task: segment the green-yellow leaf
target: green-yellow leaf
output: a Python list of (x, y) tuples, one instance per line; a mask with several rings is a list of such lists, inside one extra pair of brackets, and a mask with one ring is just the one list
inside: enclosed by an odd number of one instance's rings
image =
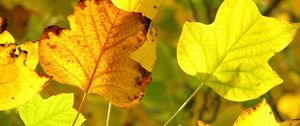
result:
[(222, 96), (230, 100), (237, 101), (243, 101), (256, 98), (262, 95), (273, 87), (283, 82), (278, 75), (274, 72), (268, 64), (268, 61), (275, 53), (280, 51), (286, 47), (292, 39), (297, 29), (298, 25), (263, 16), (259, 12), (255, 4), (252, 0), (225, 0), (222, 4), (219, 9), (214, 23), (207, 25), (195, 22), (185, 22), (183, 29), (178, 45), (177, 54), (178, 52), (178, 61), (181, 68), (188, 74), (195, 76)]
[[(71, 126), (77, 113), (77, 111), (76, 110), (72, 108), (73, 102), (73, 94), (60, 94), (60, 95), (49, 97), (51, 98), (46, 99), (42, 99), (39, 95), (31, 101), (21, 106), (20, 105), (19, 111), (21, 118), (24, 122), (26, 126)], [(83, 116), (80, 114), (76, 124), (76, 126), (80, 126), (85, 120)]]
[(265, 99), (262, 102), (254, 107), (247, 110), (240, 114), (233, 126), (296, 126), (300, 124), (300, 120), (298, 119), (290, 120), (282, 123), (278, 123), (276, 120), (270, 107), (267, 103)]
[(158, 10), (158, 8), (160, 4), (161, 0), (112, 0), (113, 4), (119, 8), (126, 11), (134, 12), (138, 12), (142, 13), (147, 17), (152, 20), (154, 19)]

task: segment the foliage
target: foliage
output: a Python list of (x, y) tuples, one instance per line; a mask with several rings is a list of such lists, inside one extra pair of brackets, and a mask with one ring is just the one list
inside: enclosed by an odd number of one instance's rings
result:
[[(298, 25), (289, 22), (299, 22), (297, 0), (270, 0), (266, 1), (252, 0), (239, 1), (235, 0), (117, 0), (0, 0), (0, 17), (6, 17), (0, 19), (0, 109), (0, 125), (7, 126), (18, 125), (33, 125), (38, 122), (42, 125), (72, 125), (95, 126), (108, 124), (113, 125), (144, 125), (155, 126), (162, 125), (172, 116), (169, 125), (206, 125), (251, 125), (255, 123), (259, 125), (272, 125), (283, 125), (296, 124), (299, 118), (299, 85), (300, 81), (299, 52), (299, 33), (295, 34)], [(113, 104), (110, 113), (110, 117), (106, 120), (109, 102)], [(232, 50), (241, 46), (245, 48)], [(285, 120), (293, 120), (281, 123)], [(178, 110), (179, 105), (183, 106)], [(223, 62), (228, 60), (230, 63)]]

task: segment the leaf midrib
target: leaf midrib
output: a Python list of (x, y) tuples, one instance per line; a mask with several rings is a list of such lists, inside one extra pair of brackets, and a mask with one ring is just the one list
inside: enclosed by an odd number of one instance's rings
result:
[[(101, 48), (99, 54), (99, 56), (96, 62), (95, 69), (94, 67), (93, 72), (90, 78), (89, 77), (89, 81), (87, 87), (85, 91), (85, 93), (89, 93), (88, 92), (91, 86), (92, 82), (97, 70), (97, 68), (100, 62), (101, 56), (102, 58), (103, 52), (105, 50), (101, 49), (105, 46), (110, 34), (111, 34), (111, 30), (112, 30), (116, 20), (119, 15), (120, 10), (117, 10), (117, 13), (114, 20), (111, 25), (112, 25), (107, 33), (107, 37), (106, 37), (102, 47)], [(95, 20), (92, 14), (91, 16), (91, 18), (94, 23), (95, 23)], [(100, 33), (96, 32), (98, 37), (98, 42), (101, 42), (99, 38), (99, 34)], [(92, 12), (92, 11), (90, 8), (91, 14)], [(97, 26), (95, 26), (96, 28), (97, 30)], [(90, 2), (92, 2), (91, 0)], [(100, 44), (101, 46), (101, 43)]]

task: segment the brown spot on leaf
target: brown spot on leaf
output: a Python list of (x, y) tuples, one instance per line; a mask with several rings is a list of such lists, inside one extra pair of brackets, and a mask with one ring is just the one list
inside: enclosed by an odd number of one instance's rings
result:
[(12, 49), (11, 49), (9, 53), (10, 57), (14, 58), (20, 56), (16, 54), (15, 55), (16, 49), (14, 48)]
[(138, 96), (135, 95), (134, 98), (135, 100), (138, 99)]
[(151, 81), (152, 80), (151, 73), (149, 72), (140, 65), (139, 67), (139, 71), (142, 75), (142, 80), (140, 85), (143, 92), (145, 91), (147, 86)]
[(158, 7), (155, 5), (152, 7), (155, 9)]
[(272, 113), (272, 111), (270, 111), (269, 114), (270, 116)]
[(64, 29), (57, 26), (53, 25), (54, 26), (50, 26), (45, 29), (42, 36), (42, 39), (49, 39), (50, 37), (49, 38), (49, 33), (53, 33), (54, 35), (59, 36), (61, 32), (61, 31)]
[(85, 1), (87, 0), (80, 0), (77, 5), (79, 8), (84, 9), (86, 6)]
[(133, 101), (133, 99), (128, 96), (127, 98), (129, 101)]
[(11, 97), (11, 99), (15, 99), (15, 97)]

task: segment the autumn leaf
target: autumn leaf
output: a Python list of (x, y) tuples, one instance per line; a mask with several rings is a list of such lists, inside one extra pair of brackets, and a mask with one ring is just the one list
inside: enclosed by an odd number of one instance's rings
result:
[[(132, 53), (130, 54), (130, 58), (138, 62), (148, 71), (152, 71), (156, 62), (157, 58), (156, 50), (157, 38), (157, 32), (155, 28), (151, 28), (148, 33), (147, 36), (147, 38), (145, 42), (142, 46)], [(148, 58), (145, 58), (146, 57)]]
[(123, 10), (133, 12), (137, 12), (142, 13), (147, 17), (152, 20), (154, 19), (158, 11), (158, 9), (160, 5), (161, 0), (112, 0), (113, 4), (117, 7)]
[[(27, 103), (19, 107), (19, 111), (21, 118), (24, 122), (26, 126), (68, 126), (72, 125), (75, 115), (76, 117), (77, 112), (76, 110), (72, 108), (73, 102), (73, 94), (59, 94), (61, 95), (53, 96), (47, 99), (43, 99), (41, 96), (37, 95), (34, 99)], [(80, 115), (77, 122), (75, 126), (79, 126), (85, 121), (84, 117), (80, 114)]]
[(265, 98), (263, 101), (254, 107), (247, 110), (240, 114), (233, 126), (296, 126), (300, 124), (300, 120), (299, 119), (289, 120), (282, 123), (278, 123), (276, 120), (270, 107), (266, 101)]
[[(31, 51), (25, 51), (15, 44), (13, 38), (9, 32), (4, 30), (6, 29), (2, 26), (7, 22), (2, 22), (0, 17), (0, 26), (2, 31), (0, 33), (0, 62), (0, 110), (12, 109), (30, 100), (37, 94), (38, 94), (42, 87), (49, 79), (40, 75), (32, 69), (25, 64), (32, 60), (28, 59), (27, 61), (27, 53)], [(30, 64), (35, 67), (38, 64)]]
[(297, 24), (290, 24), (287, 22), (263, 16), (259, 12), (255, 4), (252, 0), (225, 0), (220, 7), (216, 16), (216, 20), (212, 24), (208, 25), (196, 22), (185, 22), (182, 33), (178, 44), (177, 53), (178, 62), (183, 71), (190, 75), (196, 76), (199, 79), (205, 84), (227, 99), (234, 101), (244, 101), (256, 98), (262, 95), (275, 86), (279, 85), (282, 81), (280, 78), (272, 69), (268, 64), (268, 61), (275, 53), (280, 51), (286, 47), (292, 39), (298, 26)]
[(69, 18), (71, 30), (60, 28), (56, 26), (51, 26), (46, 29), (40, 41), (39, 50), (40, 62), (46, 73), (61, 83), (73, 85), (78, 87), (86, 93), (93, 93), (101, 95), (108, 99), (113, 104), (119, 107), (123, 107), (128, 108), (138, 103), (142, 98), (147, 85), (151, 79), (150, 72), (143, 68), (141, 64), (131, 59), (130, 54), (142, 46), (146, 38), (147, 31), (149, 26), (149, 20), (140, 13), (128, 12), (121, 10), (114, 6), (110, 0), (81, 0), (75, 8), (74, 11), (74, 15), (70, 16)]

